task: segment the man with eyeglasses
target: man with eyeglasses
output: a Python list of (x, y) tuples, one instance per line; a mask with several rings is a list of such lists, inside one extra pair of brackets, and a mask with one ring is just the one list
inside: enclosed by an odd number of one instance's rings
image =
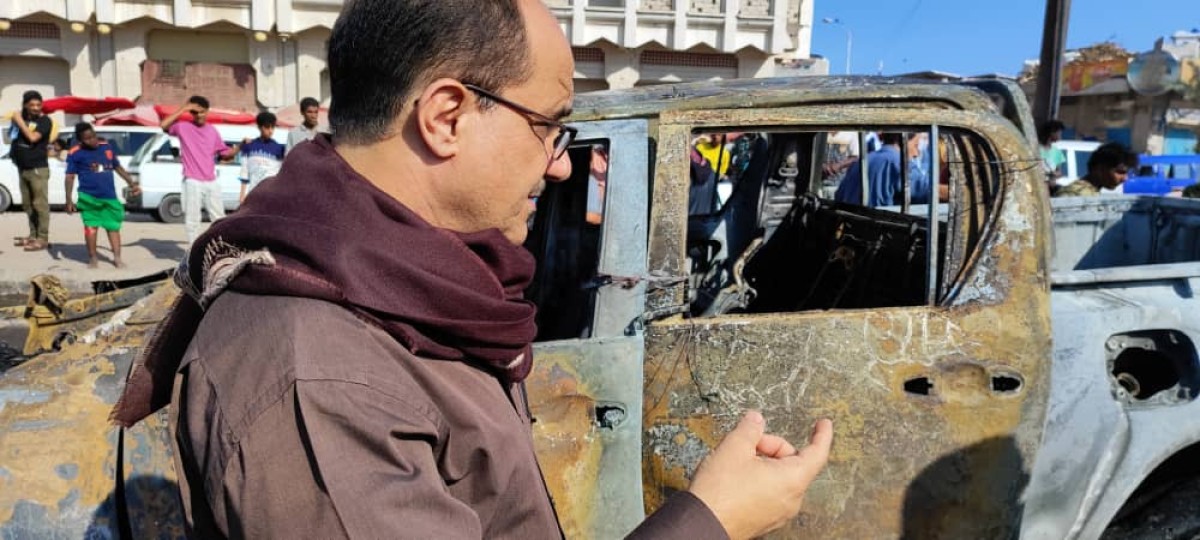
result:
[[(198, 537), (362, 538), (560, 538), (562, 534), (533, 449), (530, 415), (522, 382), (532, 369), (535, 307), (522, 296), (534, 273), (534, 259), (522, 246), (534, 200), (548, 182), (564, 181), (572, 172), (567, 150), (576, 132), (560, 122), (572, 110), (574, 69), (570, 47), (549, 10), (538, 0), (358, 0), (346, 3), (329, 40), (332, 133), (295, 147), (276, 177), (263, 181), (238, 212), (216, 223), (198, 240), (176, 274), (183, 295), (133, 370), (113, 419), (127, 426), (171, 402), (179, 479), (189, 533)], [(763, 416), (751, 411), (699, 467), (688, 491), (677, 493), (631, 535), (637, 538), (749, 538), (770, 531), (797, 515), (807, 487), (826, 462), (832, 436), (829, 421), (818, 422), (811, 445), (798, 450), (778, 436), (764, 434)]]
[(1139, 159), (1138, 155), (1121, 143), (1111, 142), (1100, 146), (1089, 158), (1087, 165), (1087, 172), (1085, 176), (1059, 190), (1054, 196), (1059, 197), (1099, 196), (1102, 189), (1114, 190), (1119, 187), (1126, 181), (1129, 171), (1137, 167)]

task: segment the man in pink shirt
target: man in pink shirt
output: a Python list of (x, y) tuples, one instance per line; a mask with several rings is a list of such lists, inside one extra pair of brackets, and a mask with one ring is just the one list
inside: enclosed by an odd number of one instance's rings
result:
[[(237, 146), (231, 148), (225, 144), (216, 129), (205, 121), (210, 106), (208, 100), (201, 96), (191, 96), (183, 106), (162, 121), (161, 126), (167, 133), (179, 139), (181, 148), (180, 154), (183, 166), (183, 184), (182, 195), (185, 229), (189, 243), (195, 240), (199, 231), (202, 202), (213, 222), (225, 216), (220, 186), (217, 180), (215, 157), (230, 158), (237, 154)], [(184, 113), (192, 113), (192, 122), (178, 122)]]

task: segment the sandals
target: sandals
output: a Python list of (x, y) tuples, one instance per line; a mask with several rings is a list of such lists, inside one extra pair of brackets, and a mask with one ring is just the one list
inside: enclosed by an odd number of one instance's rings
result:
[(45, 250), (48, 246), (48, 242), (43, 241), (34, 239), (24, 244), (23, 250), (27, 252), (31, 252)]
[(14, 247), (23, 247), (33, 241), (34, 241), (34, 238), (21, 236), (23, 237), (13, 237)]

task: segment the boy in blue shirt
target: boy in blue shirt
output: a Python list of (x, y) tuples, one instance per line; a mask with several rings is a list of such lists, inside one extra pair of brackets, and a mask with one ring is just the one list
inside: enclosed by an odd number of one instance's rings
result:
[[(98, 267), (97, 234), (100, 228), (105, 229), (112, 249), (114, 265), (122, 269), (120, 230), (124, 217), (124, 207), (117, 197), (113, 173), (120, 175), (130, 187), (133, 194), (139, 193), (140, 189), (121, 165), (112, 146), (100, 140), (89, 122), (75, 125), (76, 140), (81, 142), (69, 151), (65, 180), (66, 210), (69, 215), (79, 209), (84, 226), (85, 240), (89, 257), (88, 268)], [(72, 196), (76, 177), (79, 181), (78, 203)]]
[(272, 139), (277, 120), (275, 115), (269, 112), (263, 112), (256, 116), (256, 122), (261, 136), (253, 140), (246, 139), (241, 147), (242, 167), (239, 177), (241, 184), (239, 203), (243, 202), (248, 192), (258, 185), (261, 181), (278, 173), (286, 151), (286, 146)]

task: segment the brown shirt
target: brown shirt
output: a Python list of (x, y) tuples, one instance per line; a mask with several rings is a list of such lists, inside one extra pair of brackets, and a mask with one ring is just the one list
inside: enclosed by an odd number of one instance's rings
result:
[[(173, 396), (177, 464), (186, 516), (192, 536), (206, 538), (559, 538), (561, 534), (534, 455), (527, 414), (517, 389), (509, 393), (493, 375), (462, 362), (425, 360), (412, 355), (384, 332), (336, 305), (309, 299), (225, 293), (210, 306), (182, 362)], [(697, 499), (685, 494), (675, 497), (633, 534), (643, 538), (725, 538), (725, 533), (710, 511)]]
[(1099, 189), (1091, 183), (1083, 179), (1079, 179), (1064, 187), (1056, 193), (1056, 197), (1098, 196), (1100, 193)]

